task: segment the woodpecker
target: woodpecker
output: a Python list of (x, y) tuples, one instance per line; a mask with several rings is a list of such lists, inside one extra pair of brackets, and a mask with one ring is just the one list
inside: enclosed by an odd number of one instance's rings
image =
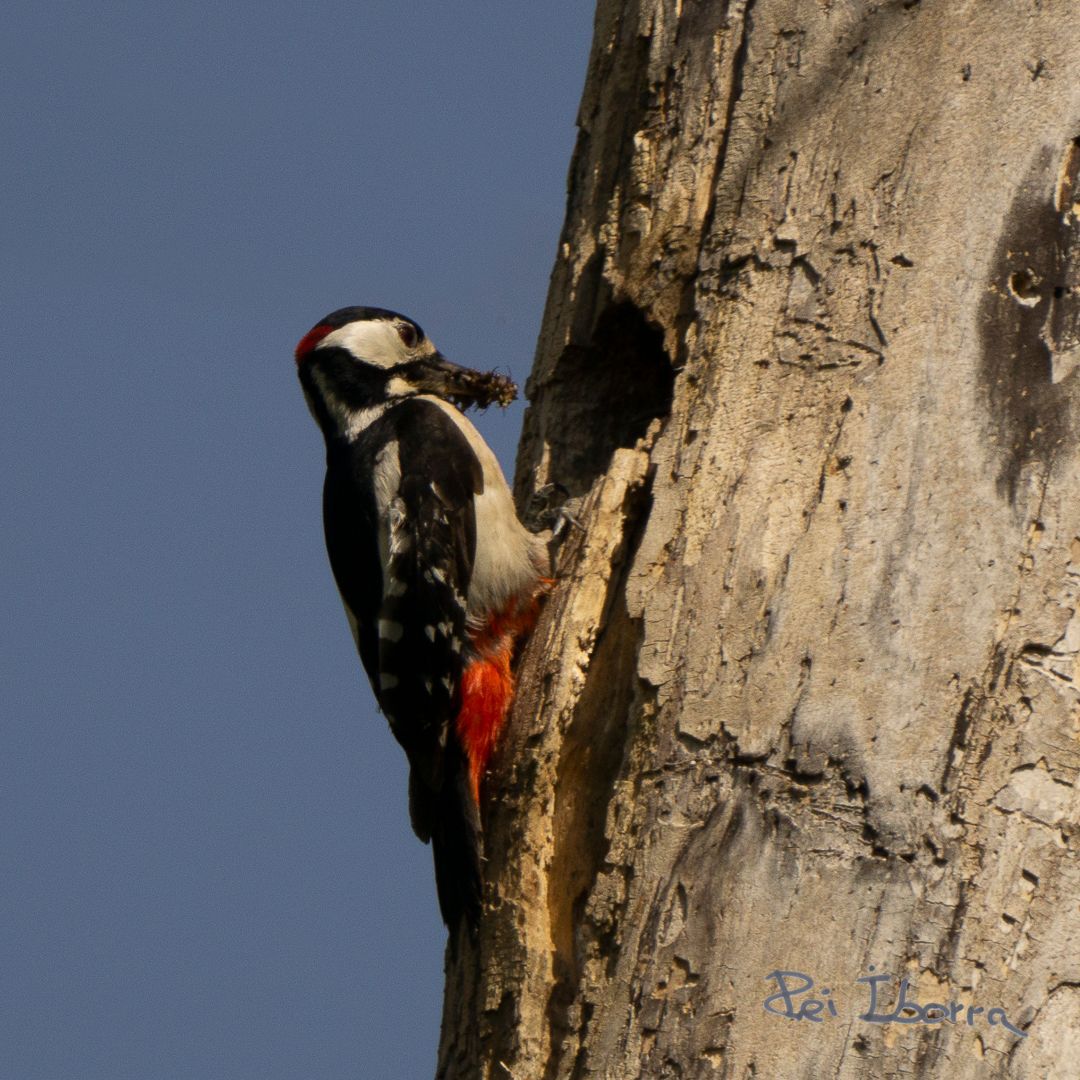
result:
[(323, 496), (324, 531), (329, 560), (361, 660), (380, 707), (410, 763), (409, 802), (412, 827), (421, 840), (432, 843), (440, 910), (448, 928), (477, 923), (481, 908), (483, 843), (479, 806), (481, 782), (515, 692), (511, 663), (516, 644), (534, 622), (540, 598), (549, 583), (545, 542), (521, 525), (497, 458), (461, 410), (471, 404), (509, 403), (516, 390), (508, 379), (450, 364), (412, 319), (379, 307), (346, 307), (323, 317), (299, 342), (295, 354), (301, 387), (326, 443), (327, 467)]

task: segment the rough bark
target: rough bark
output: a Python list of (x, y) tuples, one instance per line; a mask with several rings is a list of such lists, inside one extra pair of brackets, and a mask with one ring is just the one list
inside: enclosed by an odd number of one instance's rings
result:
[[(533, 375), (517, 482), (522, 503), (567, 496), (575, 518), (559, 551), (559, 586), (525, 652), (512, 727), (488, 784), (488, 910), (479, 941), (449, 956), (440, 1076), (497, 1078), (829, 1076), (1080, 1076), (1080, 744), (1080, 20), (1068, 0), (849, 2), (845, 0), (600, 0), (564, 230)], [(1026, 1038), (989, 1023), (879, 1024), (864, 1021), (870, 968), (910, 978), (916, 1000), (1001, 1007)], [(775, 968), (809, 973), (837, 1008), (815, 1024), (763, 1010)]]

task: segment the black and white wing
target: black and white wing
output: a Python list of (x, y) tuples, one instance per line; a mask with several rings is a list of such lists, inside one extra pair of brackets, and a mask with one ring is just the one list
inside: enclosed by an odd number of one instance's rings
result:
[(467, 652), (466, 601), (476, 545), (474, 500), (483, 484), (480, 466), (460, 431), (437, 405), (417, 399), (395, 408), (386, 418), (394, 420), (394, 438), (384, 443), (375, 470), (376, 499), (384, 543), (381, 605), (378, 614), (378, 698), (394, 732), (423, 781), (434, 790), (441, 786), (441, 760), (450, 741), (455, 701)]
[(479, 911), (481, 839), (478, 811), (468, 786), (468, 766), (453, 729), (462, 671), (468, 659), (467, 598), (476, 546), (475, 497), (483, 491), (483, 469), (461, 431), (437, 404), (414, 398), (387, 411), (346, 449), (334, 483), (328, 474), (325, 513), (331, 561), (363, 661), (381, 708), (410, 762), (410, 815), (416, 835), (433, 843), (440, 904), (448, 925)]

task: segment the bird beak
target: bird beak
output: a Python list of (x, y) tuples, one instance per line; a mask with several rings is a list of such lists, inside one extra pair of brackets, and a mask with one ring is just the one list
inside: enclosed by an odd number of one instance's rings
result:
[(420, 362), (418, 370), (411, 381), (423, 391), (451, 401), (462, 409), (474, 403), (483, 409), (495, 402), (505, 407), (517, 396), (517, 387), (509, 378), (495, 373), (484, 373), (457, 365), (449, 361), (439, 352)]

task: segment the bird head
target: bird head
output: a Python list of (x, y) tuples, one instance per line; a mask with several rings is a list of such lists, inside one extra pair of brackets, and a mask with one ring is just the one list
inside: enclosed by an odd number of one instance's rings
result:
[(294, 353), (305, 391), (315, 391), (351, 409), (361, 409), (421, 394), (435, 395), (462, 408), (475, 404), (484, 407), (496, 402), (506, 406), (516, 395), (516, 386), (505, 376), (477, 371), (451, 363), (439, 351), (417, 323), (407, 317), (385, 309), (366, 307), (341, 308), (320, 320), (300, 341)]

